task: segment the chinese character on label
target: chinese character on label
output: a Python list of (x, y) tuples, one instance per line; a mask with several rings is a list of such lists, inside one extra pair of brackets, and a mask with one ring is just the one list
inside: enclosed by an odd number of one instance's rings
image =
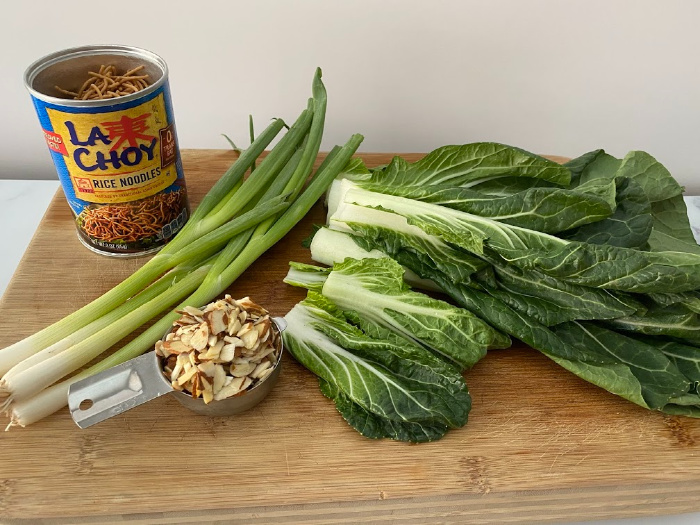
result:
[(140, 139), (149, 143), (156, 137), (144, 134), (148, 129), (147, 117), (151, 116), (149, 112), (133, 119), (125, 115), (118, 121), (114, 122), (103, 122), (102, 124), (108, 131), (110, 140), (114, 141), (118, 139), (109, 150), (113, 151), (119, 148), (124, 142), (128, 142), (130, 147), (138, 148), (139, 145), (136, 139)]

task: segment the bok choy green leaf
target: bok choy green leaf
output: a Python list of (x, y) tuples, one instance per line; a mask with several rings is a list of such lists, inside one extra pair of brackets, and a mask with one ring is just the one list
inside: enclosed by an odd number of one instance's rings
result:
[(395, 157), (384, 170), (367, 173), (347, 174), (354, 181), (372, 182), (396, 186), (450, 185), (456, 187), (468, 188), (483, 182), (503, 177), (512, 176), (536, 178), (562, 186), (568, 185), (570, 181), (570, 173), (568, 169), (552, 161), (517, 148), (496, 143), (483, 142), (456, 146), (445, 146), (435, 150), (417, 162), (410, 164), (400, 157)]
[(387, 438), (399, 441), (419, 443), (434, 441), (443, 437), (448, 430), (447, 426), (439, 423), (396, 421), (385, 418), (371, 412), (354, 402), (334, 384), (319, 378), (320, 391), (335, 403), (337, 409), (343, 418), (356, 430), (365, 437), (372, 439), (378, 439)]
[(700, 254), (700, 247), (697, 243), (690, 227), (686, 205), (681, 194), (667, 199), (651, 203), (651, 212), (653, 220), (653, 228), (648, 243), (651, 251), (679, 251)]
[(599, 221), (587, 224), (563, 235), (561, 237), (571, 240), (603, 245), (607, 245), (630, 248), (644, 248), (651, 234), (653, 222), (650, 204), (641, 186), (632, 179), (625, 177), (620, 177), (612, 181), (616, 186), (615, 199), (615, 211), (611, 216)]
[[(606, 368), (617, 372), (616, 376), (624, 377), (626, 385), (624, 392), (615, 392), (617, 383), (609, 378), (607, 374), (588, 374), (587, 380), (636, 403), (651, 409), (661, 409), (674, 398), (686, 394), (690, 387), (689, 381), (668, 358), (664, 353), (651, 346), (592, 323), (582, 322), (571, 322), (554, 327), (553, 331), (566, 343), (576, 349), (580, 348), (590, 352), (598, 352), (602, 355), (613, 358), (617, 367), (608, 364)], [(639, 386), (639, 390), (629, 388), (630, 383), (634, 385), (633, 376)], [(623, 365), (631, 376), (618, 370)]]

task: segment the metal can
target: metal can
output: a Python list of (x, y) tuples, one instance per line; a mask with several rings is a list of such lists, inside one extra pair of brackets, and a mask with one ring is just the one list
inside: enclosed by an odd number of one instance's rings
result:
[[(101, 45), (73, 48), (51, 54), (36, 61), (25, 72), (25, 84), (30, 93), (65, 195), (74, 214), (79, 239), (86, 247), (100, 254), (125, 257), (145, 255), (157, 251), (183, 227), (189, 215), (187, 193), (177, 140), (168, 80), (168, 69), (164, 60), (152, 52), (132, 47), (116, 45)], [(86, 100), (61, 98), (59, 88), (77, 92), (90, 72), (98, 71), (106, 63), (124, 72), (142, 66), (151, 83), (141, 90), (113, 98)]]

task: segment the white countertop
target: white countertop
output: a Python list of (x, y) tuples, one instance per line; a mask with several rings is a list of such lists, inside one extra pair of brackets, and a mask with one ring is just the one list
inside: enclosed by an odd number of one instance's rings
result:
[[(0, 254), (0, 296), (4, 292), (52, 198), (59, 186), (58, 181), (34, 181), (0, 180), (0, 228), (5, 239)], [(612, 525), (691, 525), (700, 524), (700, 513), (684, 514), (685, 515), (587, 522)], [(696, 238), (700, 243), (700, 197), (686, 197), (689, 210), (689, 215), (693, 224)]]
[(33, 236), (52, 198), (59, 187), (59, 181), (52, 181), (0, 180), (0, 229), (3, 233), (5, 240), (0, 251), (0, 297), (3, 294), (10, 280)]

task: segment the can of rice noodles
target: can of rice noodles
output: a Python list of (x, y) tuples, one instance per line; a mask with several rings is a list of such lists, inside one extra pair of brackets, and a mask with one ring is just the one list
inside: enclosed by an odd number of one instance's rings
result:
[(157, 251), (183, 227), (189, 215), (188, 200), (177, 139), (168, 81), (168, 68), (163, 59), (147, 50), (118, 45), (81, 46), (57, 52), (37, 60), (25, 71), (25, 84), (30, 93), (65, 195), (74, 214), (79, 239), (86, 247), (100, 254), (122, 257), (140, 256)]

